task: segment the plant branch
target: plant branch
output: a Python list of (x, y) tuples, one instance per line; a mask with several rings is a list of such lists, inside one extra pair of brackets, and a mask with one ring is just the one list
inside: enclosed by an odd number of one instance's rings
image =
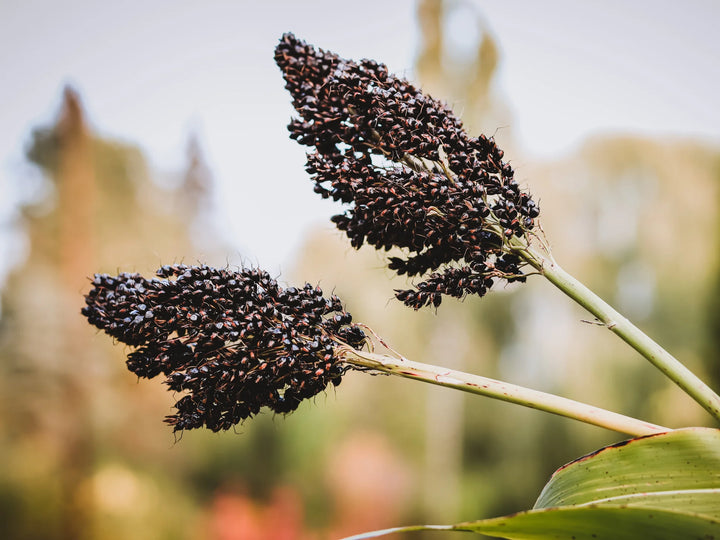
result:
[(407, 359), (358, 350), (345, 346), (338, 346), (337, 352), (344, 362), (354, 367), (358, 367), (460, 390), (540, 410), (637, 437), (670, 431), (670, 429), (562, 397), (476, 375), (427, 364), (411, 361)]
[(560, 267), (555, 261), (525, 245), (521, 247), (519, 241), (512, 249), (553, 284), (595, 316), (606, 328), (617, 335), (648, 360), (717, 419), (720, 420), (720, 396), (715, 392), (684, 365), (583, 284)]

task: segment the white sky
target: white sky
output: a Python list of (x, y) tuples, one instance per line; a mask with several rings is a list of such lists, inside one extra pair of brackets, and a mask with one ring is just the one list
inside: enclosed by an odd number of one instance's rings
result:
[[(371, 57), (387, 63), (392, 70), (410, 77), (418, 40), (414, 1), (406, 0), (284, 2), (148, 0), (104, 1), (0, 0), (0, 173), (0, 215), (7, 212), (14, 195), (13, 185), (25, 174), (22, 151), (32, 127), (50, 122), (56, 112), (62, 87), (69, 82), (80, 91), (93, 126), (103, 134), (141, 145), (153, 166), (168, 171), (182, 166), (188, 134), (196, 130), (218, 184), (223, 230), (244, 258), (273, 271), (289, 265), (309, 228), (326, 221), (338, 208), (314, 195), (304, 170), (304, 150), (287, 137), (286, 125), (292, 113), (281, 76), (271, 57), (280, 34), (289, 30), (312, 43), (350, 58)], [(720, 3), (714, 0), (650, 1), (475, 0), (502, 50), (498, 88), (514, 113), (512, 128), (527, 156), (558, 157), (597, 131), (702, 137), (720, 145), (720, 31)], [(0, 262), (13, 248), (0, 234)], [(459, 19), (458, 30), (471, 32)]]

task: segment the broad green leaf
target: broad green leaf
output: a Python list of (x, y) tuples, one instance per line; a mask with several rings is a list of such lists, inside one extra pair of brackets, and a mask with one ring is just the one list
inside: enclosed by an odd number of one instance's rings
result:
[(555, 472), (535, 504), (535, 509), (592, 503), (650, 507), (704, 514), (720, 519), (720, 430), (705, 428), (688, 428), (631, 440), (604, 448), (594, 453), (574, 461)]
[(344, 540), (358, 540), (378, 537), (390, 533), (424, 530), (467, 531), (513, 540), (695, 540), (710, 540), (720, 538), (720, 522), (706, 516), (650, 508), (601, 506), (587, 505), (535, 510), (514, 514), (509, 516), (447, 526), (418, 526), (390, 529), (357, 535)]
[(546, 539), (569, 540), (692, 540), (707, 540), (720, 538), (720, 522), (707, 516), (649, 508), (621, 506), (588, 506), (574, 506), (528, 511), (501, 518), (490, 519), (468, 524), (458, 524), (453, 530), (471, 531), (514, 540), (537, 540)]
[(692, 539), (705, 540), (720, 539), (720, 430), (705, 428), (688, 428), (630, 440), (607, 447), (575, 461), (556, 471), (542, 492), (533, 509), (508, 516), (446, 526), (417, 526), (392, 529), (354, 536), (353, 540), (376, 537), (393, 532), (422, 530), (471, 531), (514, 540), (574, 539), (579, 540), (625, 540), (646, 539), (661, 540)]

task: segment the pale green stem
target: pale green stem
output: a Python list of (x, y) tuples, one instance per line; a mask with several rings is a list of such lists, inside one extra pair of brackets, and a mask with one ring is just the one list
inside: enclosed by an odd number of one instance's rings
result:
[(464, 530), (455, 525), (417, 525), (419, 526), (396, 527), (368, 532), (342, 538), (341, 540), (362, 540), (384, 536), (395, 533), (403, 532), (424, 531), (432, 530), (449, 531), (456, 530), (460, 531)]
[(588, 288), (564, 270), (552, 259), (528, 247), (515, 245), (510, 247), (553, 284), (596, 317), (598, 321), (641, 354), (717, 419), (720, 420), (720, 396), (715, 392), (679, 361)]
[(368, 368), (378, 372), (426, 382), (432, 384), (464, 391), (540, 410), (637, 437), (670, 431), (670, 429), (555, 395), (480, 376), (391, 356), (356, 350), (346, 346), (338, 346), (337, 353), (344, 362), (356, 367)]

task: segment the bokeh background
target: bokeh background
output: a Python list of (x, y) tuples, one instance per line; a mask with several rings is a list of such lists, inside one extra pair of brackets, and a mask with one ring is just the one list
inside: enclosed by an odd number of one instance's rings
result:
[(714, 29), (720, 10), (715, 2), (625, 2), (405, 0), (396, 2), (65, 2), (1, 0), (0, 11), (0, 219), (0, 537), (11, 539), (83, 539), (320, 540), (401, 524), (478, 519), (528, 508), (554, 468), (624, 436), (541, 413), (400, 379), (355, 374), (288, 417), (263, 414), (228, 433), (185, 432), (179, 441), (162, 422), (175, 400), (157, 381), (138, 381), (124, 367), (125, 350), (87, 325), (79, 312), (93, 272), (137, 271), (148, 274), (170, 262), (262, 265), (286, 283), (317, 283), (341, 296), (356, 319), (370, 325), (406, 357), (532, 386), (670, 426), (710, 425), (706, 413), (608, 332), (585, 322), (587, 315), (539, 278), (463, 302), (447, 301), (437, 310), (411, 312), (392, 299), (392, 289), (405, 285), (386, 270), (382, 256), (369, 249), (355, 252), (327, 220), (339, 208), (314, 196), (304, 170), (304, 150), (287, 138), (285, 127), (293, 111), (271, 54), (285, 30), (349, 58), (375, 57), (453, 106), (471, 132), (493, 134), (520, 177), (541, 204), (541, 223), (558, 260), (714, 385), (720, 387), (720, 259), (720, 36)]

